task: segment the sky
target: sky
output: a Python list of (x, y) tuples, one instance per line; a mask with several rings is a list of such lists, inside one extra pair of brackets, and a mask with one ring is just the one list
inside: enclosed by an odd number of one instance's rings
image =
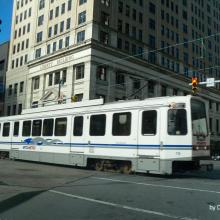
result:
[(11, 21), (13, 6), (13, 0), (0, 0), (0, 19), (2, 20), (2, 24), (0, 26), (1, 31), (0, 34), (0, 44), (1, 44), (9, 40), (10, 40), (11, 25)]

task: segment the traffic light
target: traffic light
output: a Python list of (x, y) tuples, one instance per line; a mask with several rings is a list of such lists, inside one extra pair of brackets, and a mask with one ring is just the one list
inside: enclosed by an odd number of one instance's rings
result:
[(75, 95), (71, 97), (71, 102), (77, 102), (78, 100), (77, 95), (76, 97)]
[(198, 84), (198, 78), (196, 77), (192, 77), (192, 93), (195, 94), (196, 94), (198, 90), (198, 86), (197, 88)]

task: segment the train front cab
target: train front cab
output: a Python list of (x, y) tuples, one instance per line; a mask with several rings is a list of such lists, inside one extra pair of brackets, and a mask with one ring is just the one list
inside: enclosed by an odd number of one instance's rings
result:
[(167, 118), (165, 116), (161, 125), (161, 134), (160, 157), (160, 173), (166, 173), (170, 174), (174, 172), (191, 170), (199, 168), (199, 164), (200, 160), (209, 157), (210, 153), (209, 146), (209, 139), (207, 121), (207, 111), (205, 103), (201, 99), (194, 97), (190, 97), (185, 103), (173, 103), (166, 108), (161, 109), (163, 115), (167, 114)]
[(9, 154), (11, 147), (11, 128), (12, 122), (8, 121), (4, 122), (0, 122), (0, 158), (5, 158), (9, 156)]

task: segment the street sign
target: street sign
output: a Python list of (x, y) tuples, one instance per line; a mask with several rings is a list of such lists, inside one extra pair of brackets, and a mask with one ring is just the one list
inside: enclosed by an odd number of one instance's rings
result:
[(207, 78), (206, 83), (206, 87), (214, 87), (215, 85), (215, 78)]

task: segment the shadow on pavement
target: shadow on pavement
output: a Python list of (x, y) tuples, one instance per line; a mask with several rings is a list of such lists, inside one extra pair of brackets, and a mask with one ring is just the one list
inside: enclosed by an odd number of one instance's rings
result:
[(34, 191), (21, 193), (17, 195), (5, 200), (1, 202), (0, 203), (0, 213), (2, 213), (10, 209), (15, 207), (20, 204), (25, 202), (42, 193), (46, 191), (44, 190), (40, 190), (42, 191)]

